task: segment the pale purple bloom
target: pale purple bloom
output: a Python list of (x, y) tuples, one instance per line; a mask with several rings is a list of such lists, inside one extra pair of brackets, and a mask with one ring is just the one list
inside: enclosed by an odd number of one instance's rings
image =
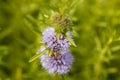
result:
[(48, 53), (46, 53), (40, 57), (42, 65), (50, 74), (56, 73), (61, 74), (67, 74), (65, 73), (69, 72), (70, 69), (73, 62), (73, 58), (69, 51), (68, 50), (65, 54), (61, 54), (57, 53), (57, 57), (53, 56), (55, 55), (49, 56)]
[(72, 38), (72, 32), (70, 31), (67, 32), (68, 37)]
[(69, 41), (66, 39), (65, 38), (65, 37), (62, 33), (59, 38), (60, 39), (57, 39), (56, 34), (54, 28), (50, 27), (46, 29), (45, 29), (42, 34), (43, 34), (43, 36), (42, 40), (45, 44), (46, 42), (47, 48), (49, 48), (54, 51), (67, 50), (70, 45), (71, 45)]
[(49, 48), (53, 50), (57, 45), (57, 39), (56, 34), (54, 28), (50, 27), (46, 29), (45, 29), (42, 34), (43, 34), (43, 36), (42, 41), (47, 44), (47, 48)]
[(61, 46), (61, 50), (64, 51), (65, 50), (66, 51), (71, 44), (67, 39), (66, 40), (63, 34), (61, 34), (59, 38), (58, 42)]
[(42, 41), (47, 44), (49, 45), (53, 43), (50, 42), (56, 42), (57, 38), (56, 39), (56, 34), (54, 28), (50, 27), (46, 29), (45, 29), (42, 34), (43, 36)]

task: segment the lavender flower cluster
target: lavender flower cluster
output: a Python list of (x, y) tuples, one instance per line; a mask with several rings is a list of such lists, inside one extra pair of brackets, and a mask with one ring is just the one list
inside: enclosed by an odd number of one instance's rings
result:
[[(48, 28), (44, 30), (42, 34), (43, 36), (42, 41), (46, 44), (46, 48), (49, 48), (52, 52), (52, 53), (50, 56), (48, 52), (47, 52), (40, 57), (41, 63), (43, 67), (44, 68), (51, 74), (55, 73), (60, 74), (67, 74), (65, 73), (69, 72), (70, 69), (73, 62), (73, 58), (69, 50), (69, 46), (72, 44), (65, 38), (65, 36), (61, 33), (58, 38), (55, 32), (55, 29), (52, 27), (48, 27)], [(70, 31), (68, 31), (68, 34), (71, 39), (72, 37), (72, 35)]]

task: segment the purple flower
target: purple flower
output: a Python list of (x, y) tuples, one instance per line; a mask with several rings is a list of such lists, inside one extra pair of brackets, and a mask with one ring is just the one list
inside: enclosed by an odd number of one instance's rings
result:
[(57, 55), (56, 53), (57, 57), (54, 55), (49, 56), (48, 53), (46, 53), (40, 57), (42, 65), (50, 74), (56, 73), (61, 74), (67, 74), (65, 73), (69, 72), (70, 69), (73, 62), (73, 58), (69, 51), (68, 50), (65, 54), (61, 54), (57, 53)]
[(58, 42), (61, 46), (61, 50), (64, 51), (68, 50), (68, 47), (72, 44), (66, 39), (65, 38), (63, 34), (61, 34), (59, 38)]
[(42, 34), (43, 34), (43, 36), (42, 40), (45, 44), (46, 42), (47, 48), (49, 48), (54, 51), (58, 50), (59, 48), (60, 50), (60, 46), (57, 42), (57, 39), (56, 34), (54, 28), (50, 27), (46, 29), (45, 29)]
[(56, 35), (54, 28), (50, 27), (46, 29), (45, 29), (42, 34), (43, 36), (42, 41), (47, 44), (47, 47), (51, 47), (49, 46), (53, 45), (53, 42), (54, 44), (57, 40)]
[(68, 37), (72, 38), (72, 32), (70, 31), (67, 32)]
[(54, 28), (50, 27), (46, 29), (45, 29), (42, 34), (43, 34), (43, 36), (42, 40), (45, 44), (46, 42), (47, 48), (49, 48), (54, 51), (67, 50), (70, 45), (71, 45), (69, 41), (66, 39), (65, 38), (65, 37), (62, 33), (59, 38), (60, 39), (57, 39), (56, 34)]

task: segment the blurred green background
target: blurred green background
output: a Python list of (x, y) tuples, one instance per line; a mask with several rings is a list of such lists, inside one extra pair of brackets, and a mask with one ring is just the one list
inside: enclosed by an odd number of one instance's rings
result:
[(74, 62), (71, 71), (66, 75), (65, 76), (65, 80), (120, 80), (120, 0), (0, 0), (0, 80), (58, 80), (58, 77), (57, 77), (53, 75), (49, 75), (42, 67), (40, 63), (39, 59), (36, 60), (31, 63), (28, 62), (30, 58), (34, 55), (39, 48), (40, 47), (41, 33), (45, 27), (50, 26), (52, 26), (51, 16), (56, 12), (67, 14), (69, 17), (73, 22), (73, 33), (74, 39), (77, 45), (77, 47), (71, 47), (71, 51), (74, 57)]

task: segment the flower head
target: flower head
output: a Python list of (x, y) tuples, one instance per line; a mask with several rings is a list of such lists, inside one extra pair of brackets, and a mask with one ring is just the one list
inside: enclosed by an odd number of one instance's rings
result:
[(59, 74), (67, 74), (65, 73), (69, 72), (70, 69), (73, 62), (73, 58), (69, 51), (68, 50), (65, 54), (61, 54), (57, 53), (57, 57), (56, 57), (53, 55), (49, 56), (48, 53), (46, 53), (40, 57), (42, 65), (50, 74), (56, 73)]
[(46, 29), (45, 29), (42, 34), (43, 34), (43, 36), (42, 40), (47, 46), (49, 48), (53, 50), (57, 45), (57, 39), (56, 34), (54, 28), (50, 27)]
[(61, 46), (61, 50), (64, 51), (66, 51), (71, 44), (65, 37), (62, 33), (59, 38), (58, 42)]
[(53, 51), (58, 51), (56, 52), (63, 50), (67, 50), (70, 45), (71, 45), (69, 41), (68, 41), (62, 33), (59, 37), (59, 39), (57, 39), (56, 34), (54, 28), (50, 27), (46, 29), (45, 29), (42, 34), (43, 34), (43, 36), (42, 40), (47, 46), (47, 48), (49, 48)]
[(49, 44), (51, 42), (55, 42), (57, 40), (56, 35), (54, 28), (50, 27), (46, 29), (45, 29), (42, 34), (43, 36), (42, 41), (47, 44)]

